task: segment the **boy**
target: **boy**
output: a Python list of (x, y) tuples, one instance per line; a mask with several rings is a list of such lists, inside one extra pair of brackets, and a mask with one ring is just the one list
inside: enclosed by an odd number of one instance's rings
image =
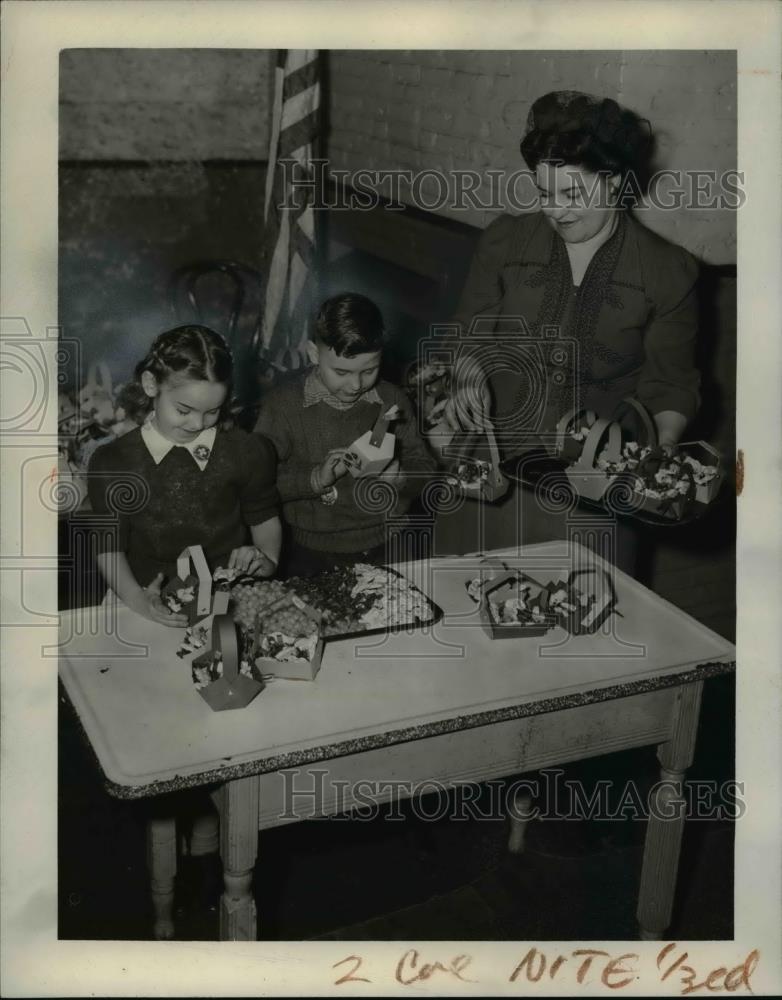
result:
[(401, 416), (390, 428), (396, 436), (395, 458), (379, 478), (393, 485), (399, 497), (392, 514), (403, 514), (430, 476), (436, 472), (437, 464), (418, 435), (414, 411), (402, 390), (386, 381), (378, 381), (385, 327), (379, 309), (371, 300), (359, 294), (345, 293), (329, 299), (321, 306), (307, 351), (313, 366), (291, 382), (274, 388), (265, 399), (256, 430), (272, 440), (278, 453), (278, 487), (291, 536), (284, 559), (287, 576), (312, 575), (351, 562), (385, 562), (387, 508), (371, 501), (371, 483), (351, 477), (344, 456), (353, 442), (372, 428), (379, 415), (396, 404)]

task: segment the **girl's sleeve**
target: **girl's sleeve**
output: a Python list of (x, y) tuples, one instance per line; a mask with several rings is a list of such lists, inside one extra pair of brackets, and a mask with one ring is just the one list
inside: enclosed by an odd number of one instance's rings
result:
[(276, 485), (276, 456), (273, 444), (261, 434), (242, 434), (242, 452), (240, 459), (242, 466), (247, 469), (248, 477), (240, 495), (240, 506), (244, 522), (250, 526), (260, 524), (279, 514), (279, 495)]
[(644, 334), (645, 359), (636, 392), (638, 398), (652, 414), (668, 411), (680, 412), (689, 420), (694, 417), (700, 402), (699, 390), (700, 376), (695, 366), (698, 309), (696, 289), (698, 266), (694, 258), (682, 248), (675, 248), (676, 252), (656, 271), (654, 287), (652, 291), (654, 314)]
[(133, 497), (139, 490), (138, 476), (124, 475), (114, 464), (106, 445), (95, 450), (89, 461), (87, 476), (87, 488), (91, 509), (100, 519), (100, 523), (95, 522), (93, 534), (95, 551), (98, 555), (112, 551), (126, 552), (128, 544), (128, 516), (121, 512), (123, 506), (133, 506)]

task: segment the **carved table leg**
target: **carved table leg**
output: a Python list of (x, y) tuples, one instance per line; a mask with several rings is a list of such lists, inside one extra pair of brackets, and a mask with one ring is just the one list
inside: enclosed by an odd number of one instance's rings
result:
[(219, 828), (218, 817), (215, 813), (211, 812), (196, 817), (192, 826), (189, 851), (192, 857), (200, 857), (218, 852), (219, 846)]
[(220, 842), (224, 873), (224, 888), (220, 909), (220, 940), (256, 941), (257, 937), (256, 908), (252, 890), (252, 882), (258, 846), (259, 780), (257, 775), (227, 782), (220, 791)]
[(527, 826), (531, 817), (531, 796), (529, 792), (516, 790), (513, 796), (513, 801), (509, 812), (510, 832), (508, 843), (508, 852), (516, 854), (523, 854)]
[(661, 764), (660, 781), (652, 791), (649, 802), (650, 812), (644, 850), (637, 914), (641, 940), (660, 940), (669, 926), (672, 914), (686, 807), (683, 785), (686, 770), (692, 763), (698, 724), (703, 681), (680, 687), (677, 696), (671, 739), (658, 747), (658, 758)]
[(158, 940), (171, 940), (174, 935), (173, 910), (175, 875), (177, 868), (177, 838), (175, 817), (151, 817), (147, 823), (147, 858), (151, 879), (151, 892), (154, 911), (154, 937)]

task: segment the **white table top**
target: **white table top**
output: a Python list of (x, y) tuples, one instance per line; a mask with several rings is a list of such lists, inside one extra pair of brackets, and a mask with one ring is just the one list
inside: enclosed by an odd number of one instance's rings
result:
[[(558, 627), (540, 638), (490, 640), (480, 626), (476, 606), (466, 594), (464, 582), (478, 575), (481, 556), (437, 559), (399, 568), (444, 610), (444, 618), (432, 630), (327, 643), (320, 671), (313, 682), (274, 679), (246, 709), (214, 713), (192, 685), (189, 660), (176, 657), (183, 632), (145, 621), (123, 606), (116, 607), (113, 630), (106, 609), (82, 609), (61, 614), (60, 676), (114, 794), (133, 797), (295, 765), (403, 741), (653, 689), (729, 670), (736, 654), (732, 645), (622, 573), (614, 570), (620, 616), (611, 616), (614, 634), (572, 637)], [(543, 581), (564, 577), (570, 567), (564, 542), (553, 542), (526, 548), (522, 557), (505, 557)], [(605, 565), (590, 554), (590, 564)]]

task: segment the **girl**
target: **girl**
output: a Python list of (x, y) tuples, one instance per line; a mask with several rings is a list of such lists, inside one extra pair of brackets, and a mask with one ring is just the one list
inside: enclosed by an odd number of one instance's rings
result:
[[(89, 465), (88, 488), (92, 508), (97, 514), (112, 515), (111, 530), (101, 533), (96, 561), (109, 586), (127, 606), (152, 621), (175, 627), (187, 625), (183, 615), (170, 613), (159, 598), (162, 580), (176, 575), (176, 559), (187, 545), (201, 545), (212, 570), (222, 566), (270, 577), (277, 567), (281, 541), (274, 449), (264, 437), (224, 427), (232, 380), (232, 358), (223, 338), (205, 326), (191, 325), (168, 330), (155, 340), (145, 358), (136, 367), (133, 391), (145, 420), (143, 425), (96, 451)], [(253, 545), (247, 544), (248, 527)]]

